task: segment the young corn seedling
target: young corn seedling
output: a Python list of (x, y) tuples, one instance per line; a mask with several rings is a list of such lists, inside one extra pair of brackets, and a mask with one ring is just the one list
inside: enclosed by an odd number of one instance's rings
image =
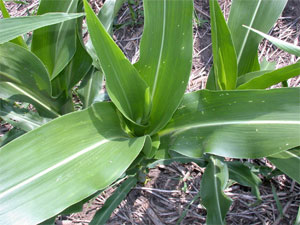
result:
[[(230, 16), (227, 24), (216, 0), (210, 0), (210, 5), (214, 64), (210, 74), (207, 90), (184, 94), (189, 77), (192, 59), (192, 38), (193, 0), (174, 1), (170, 0), (144, 0), (144, 31), (140, 46), (140, 60), (132, 65), (107, 32), (112, 23), (102, 18), (113, 18), (102, 11), (97, 17), (86, 0), (83, 3), (90, 40), (86, 49), (82, 40), (80, 19), (71, 20), (82, 16), (82, 1), (63, 1), (59, 3), (48, 0), (42, 0), (37, 16), (1, 20), (0, 56), (1, 98), (7, 102), (18, 100), (31, 103), (36, 109), (40, 116), (54, 119), (33, 127), (25, 134), (0, 148), (0, 221), (4, 224), (34, 224), (52, 221), (58, 213), (71, 213), (102, 190), (117, 183), (120, 179), (127, 178), (96, 215), (91, 224), (104, 224), (112, 212), (136, 183), (140, 173), (162, 161), (194, 161), (207, 168), (202, 178), (200, 195), (207, 210), (207, 224), (222, 224), (232, 201), (222, 192), (230, 179), (251, 187), (254, 194), (259, 197), (258, 185), (262, 182), (247, 166), (236, 162), (226, 162), (223, 157), (246, 159), (268, 157), (280, 169), (300, 183), (299, 175), (293, 170), (299, 163), (298, 150), (293, 149), (300, 145), (300, 126), (299, 113), (300, 107), (299, 88), (264, 89), (299, 74), (299, 63), (272, 71), (260, 71), (257, 54), (257, 48), (261, 38), (241, 25), (266, 32), (270, 29), (284, 8), (287, 0), (278, 0), (275, 7), (270, 0), (251, 1), (233, 0)], [(84, 105), (84, 110), (74, 112), (71, 96), (73, 86), (82, 79), (81, 98)], [(35, 29), (30, 50), (10, 41), (27, 32)], [(103, 73), (105, 77), (107, 91), (111, 101), (95, 103), (101, 83)], [(113, 7), (119, 7), (115, 1), (106, 1), (106, 10), (118, 11)], [(6, 106), (4, 112), (8, 119), (18, 111)], [(240, 15), (241, 10), (248, 12)], [(283, 160), (290, 161), (284, 165)]]

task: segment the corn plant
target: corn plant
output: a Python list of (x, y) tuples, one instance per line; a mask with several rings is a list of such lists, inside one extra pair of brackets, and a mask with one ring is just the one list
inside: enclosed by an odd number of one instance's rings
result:
[[(276, 70), (266, 70), (259, 65), (257, 51), (261, 37), (242, 25), (267, 33), (284, 8), (287, 0), (278, 0), (275, 7), (272, 1), (264, 0), (246, 1), (234, 0), (227, 24), (216, 0), (210, 0), (210, 7), (214, 64), (210, 74), (207, 89), (185, 94), (192, 63), (192, 38), (193, 0), (174, 1), (168, 0), (153, 1), (144, 0), (144, 31), (140, 46), (140, 60), (132, 65), (110, 36), (112, 20), (102, 18), (112, 18), (120, 6), (116, 1), (106, 1), (106, 9), (112, 13), (96, 16), (86, 0), (83, 1), (90, 41), (85, 45), (82, 39), (81, 19), (74, 20), (82, 15), (82, 2), (73, 0), (56, 2), (48, 0), (42, 0), (37, 16), (26, 18), (9, 18), (1, 20), (0, 56), (1, 97), (4, 105), (1, 116), (11, 122), (20, 121), (21, 127), (27, 133), (0, 148), (0, 221), (4, 224), (37, 224), (54, 217), (58, 214), (76, 211), (85, 202), (106, 188), (125, 180), (97, 213), (91, 224), (104, 224), (114, 209), (138, 181), (139, 174), (159, 163), (194, 161), (207, 168), (202, 178), (200, 195), (203, 204), (207, 210), (207, 224), (222, 224), (232, 201), (222, 192), (230, 179), (250, 187), (259, 200), (258, 184), (262, 181), (245, 165), (235, 161), (226, 161), (224, 157), (245, 159), (267, 157), (279, 168), (300, 183), (300, 179), (296, 169), (299, 164), (299, 148), (300, 124), (299, 113), (300, 107), (299, 88), (264, 89), (299, 74), (299, 63)], [(80, 96), (84, 106), (84, 110), (73, 112), (72, 87), (82, 79)], [(107, 92), (111, 101), (95, 102), (101, 85), (103, 73), (105, 78)], [(10, 103), (15, 100), (32, 103), (37, 112), (30, 112), (19, 109)], [(34, 29), (31, 48), (26, 47), (19, 36)], [(21, 26), (18, 21), (31, 21)], [(34, 126), (27, 125), (34, 120)]]

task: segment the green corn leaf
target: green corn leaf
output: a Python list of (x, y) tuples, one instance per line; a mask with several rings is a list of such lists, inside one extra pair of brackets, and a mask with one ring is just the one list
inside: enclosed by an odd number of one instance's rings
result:
[(63, 22), (69, 20), (75, 19), (84, 15), (83, 13), (49, 13), (44, 15), (36, 16), (31, 16), (21, 17), (9, 18), (1, 19), (0, 22), (0, 27), (1, 33), (0, 40), (0, 44), (7, 42), (19, 36), (36, 29), (46, 26)]
[(29, 131), (39, 127), (44, 124), (50, 121), (48, 120), (50, 119), (43, 118), (41, 117), (36, 113), (29, 111), (30, 110), (20, 108), (14, 105), (10, 102), (0, 99), (0, 117), (11, 124), (15, 127), (17, 127), (25, 131)]
[(225, 157), (238, 158), (259, 158), (275, 154), (300, 145), (300, 120), (299, 115), (300, 107), (299, 88), (291, 88), (287, 89), (260, 90), (246, 91), (211, 91), (203, 90), (185, 95), (183, 101), (171, 120), (165, 128), (159, 132), (162, 147), (168, 143), (168, 149), (190, 157), (200, 157), (205, 153), (209, 153)]
[(87, 2), (88, 1), (84, 1), (86, 15), (86, 19), (90, 36), (102, 68), (105, 75), (107, 91), (111, 99), (117, 107), (123, 114), (126, 118), (135, 123), (140, 124), (147, 119), (149, 111), (149, 103), (147, 91), (148, 90), (147, 84), (143, 81), (134, 67), (128, 60), (110, 36), (105, 30), (105, 29)]
[(211, 22), (212, 44), (214, 67), (213, 66), (215, 79), (217, 89), (228, 90), (235, 89), (236, 85), (237, 75), (237, 59), (231, 35), (217, 0), (210, 0), (210, 10)]
[[(92, 65), (92, 60), (90, 56), (85, 49), (79, 38), (81, 37), (77, 37), (76, 46), (76, 51), (74, 55), (66, 67), (51, 81), (53, 93), (54, 97), (60, 95), (62, 91), (68, 92), (69, 91), (87, 74), (90, 69)], [(100, 83), (97, 84), (100, 85)]]
[(249, 73), (242, 76), (238, 79), (238, 83), (241, 84), (237, 89), (264, 89), (281, 82), (296, 76), (300, 75), (300, 62), (272, 71), (256, 72)]
[[(123, 4), (125, 0), (106, 0), (99, 12), (98, 17), (101, 22), (106, 30), (111, 36), (113, 32), (113, 26), (114, 20), (116, 16)], [(86, 46), (87, 50), (92, 57), (94, 61), (93, 62), (94, 66), (98, 69), (102, 68), (101, 67), (97, 58), (97, 56), (94, 48), (92, 44), (91, 39), (90, 38), (86, 44)]]
[(267, 74), (273, 72), (273, 70), (263, 70), (259, 71), (256, 71), (247, 73), (238, 77), (237, 83), (237, 87), (238, 87), (248, 82), (253, 79), (261, 76), (262, 75)]
[(258, 34), (264, 38), (265, 38), (271, 42), (279, 48), (291, 54), (293, 54), (299, 57), (300, 57), (300, 47), (287, 42), (283, 41), (279, 39), (266, 34), (260, 31), (247, 26), (243, 26)]
[(144, 16), (145, 14), (144, 30), (140, 48), (140, 59), (135, 65), (140, 74), (150, 87), (152, 106), (150, 117), (151, 128), (148, 131), (153, 134), (164, 126), (171, 117), (178, 106), (181, 100), (187, 85), (191, 69), (192, 51), (192, 32), (193, 4), (193, 0), (178, 1), (166, 0), (158, 1), (144, 0)]
[(2, 82), (4, 81), (14, 83), (17, 85), (21, 85), (40, 92), (42, 94), (50, 96), (51, 94), (51, 88), (49, 79), (49, 75), (45, 67), (41, 61), (33, 54), (29, 51), (19, 46), (12, 43), (6, 43), (0, 45), (0, 77)]
[(282, 152), (269, 156), (268, 159), (269, 160), (280, 170), (289, 176), (293, 179), (300, 184), (300, 172), (299, 174), (300, 168), (300, 149), (299, 147), (294, 149)]
[(238, 75), (240, 75), (255, 71), (260, 70), (257, 53), (258, 46), (262, 38), (262, 37), (244, 28), (243, 25), (246, 25), (266, 33), (270, 30), (282, 12), (288, 0), (278, 0), (274, 1), (266, 0), (253, 0), (249, 1), (239, 0), (233, 0), (228, 20), (228, 25), (231, 33), (237, 56), (238, 64)]
[(126, 197), (127, 195), (130, 191), (137, 183), (137, 179), (134, 177), (130, 177), (122, 183), (106, 201), (105, 203), (101, 208), (101, 209), (97, 211), (93, 219), (90, 223), (90, 225), (102, 225), (106, 223), (112, 213)]
[[(57, 103), (54, 103), (50, 96), (51, 96), (51, 88), (50, 84), (49, 75), (44, 65), (36, 56), (26, 49), (12, 43), (5, 43), (0, 45), (0, 75), (1, 81), (0, 83), (4, 82), (8, 83), (4, 86), (11, 86), (7, 89), (10, 89), (9, 93), (13, 93), (11, 89), (16, 89), (15, 93), (25, 95), (38, 105), (37, 107), (45, 110), (49, 112), (50, 114), (58, 116), (58, 112)], [(5, 90), (1, 89), (0, 94), (2, 95), (6, 95)]]
[(261, 63), (260, 64), (260, 68), (262, 71), (265, 70), (275, 70), (276, 68), (277, 61), (276, 63), (276, 61), (272, 61), (272, 62), (267, 61), (265, 57), (263, 57), (263, 59)]
[(4, 99), (7, 99), (11, 101), (20, 101), (30, 103), (35, 107), (40, 115), (44, 117), (54, 118), (60, 116), (60, 102), (55, 99), (49, 98), (51, 97), (44, 96), (39, 93), (34, 92), (30, 89), (23, 86), (19, 86), (13, 83), (7, 82), (0, 82), (0, 97)]
[[(21, 46), (25, 48), (29, 48), (28, 47), (25, 42), (22, 36), (20, 36), (16, 38), (11, 40), (11, 42)], [(3, 0), (0, 0), (0, 11), (2, 12), (3, 18), (10, 18), (10, 16), (4, 4)]]
[(103, 73), (100, 71), (95, 71), (92, 69), (84, 78), (81, 83), (79, 87), (78, 93), (83, 104), (83, 108), (86, 108), (96, 102), (101, 102), (105, 100), (105, 93), (100, 93), (101, 89), (102, 89), (103, 77)]
[[(131, 138), (122, 130), (116, 110), (112, 103), (98, 103), (84, 111), (71, 113), (54, 120), (34, 130), (11, 142), (0, 149), (0, 221), (4, 224), (36, 224), (54, 216), (69, 206), (86, 198), (97, 191), (105, 188), (121, 176), (138, 155), (143, 147), (146, 137)], [(57, 198), (61, 193), (65, 193), (65, 198)], [(21, 155), (12, 161), (11, 156)]]
[[(48, 69), (51, 79), (54, 79), (65, 67), (69, 63), (71, 59), (74, 55), (76, 50), (76, 20), (71, 20), (62, 23), (37, 29), (33, 33), (31, 48), (32, 52), (38, 56)], [(37, 14), (42, 15), (46, 13), (56, 12), (73, 13), (77, 13), (77, 4), (78, 0), (67, 0), (61, 1), (45, 0), (41, 0), (39, 8)]]
[(236, 181), (237, 182), (242, 185), (246, 186), (251, 187), (252, 193), (256, 196), (258, 200), (262, 200), (260, 194), (259, 190), (259, 186), (262, 182), (258, 176), (253, 172), (252, 172), (250, 168), (243, 163), (241, 162), (233, 161), (229, 161), (225, 163), (227, 164), (229, 171), (229, 178)]
[(225, 224), (224, 220), (227, 212), (231, 204), (232, 200), (225, 195), (223, 191), (227, 185), (228, 179), (228, 170), (227, 165), (216, 158), (211, 156), (207, 167), (202, 177), (200, 186), (205, 188), (200, 188), (200, 194), (202, 201), (202, 203), (205, 207), (207, 211), (207, 215), (206, 222), (207, 225), (214, 225), (216, 224), (221, 225)]
[(116, 16), (123, 4), (124, 4), (125, 0), (106, 0), (99, 12), (98, 17), (101, 22), (109, 34), (112, 34), (113, 30), (113, 26), (114, 20)]

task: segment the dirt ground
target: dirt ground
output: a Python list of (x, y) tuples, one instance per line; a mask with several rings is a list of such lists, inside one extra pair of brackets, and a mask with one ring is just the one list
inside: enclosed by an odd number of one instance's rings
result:
[[(130, 192), (126, 198), (111, 216), (107, 224), (113, 225), (120, 224), (153, 224), (157, 225), (164, 224), (205, 224), (206, 211), (196, 196), (200, 189), (200, 182), (204, 169), (195, 163), (182, 164), (174, 163), (167, 166), (159, 166), (150, 170), (145, 184), (139, 184)], [(300, 186), (285, 175), (280, 175), (269, 179), (261, 176), (263, 183), (259, 189), (263, 200), (259, 205), (255, 205), (256, 199), (251, 193), (251, 189), (234, 183), (225, 191), (228, 196), (234, 200), (226, 219), (227, 224), (292, 224), (296, 217), (300, 202)], [(187, 92), (193, 91), (205, 88), (207, 78), (212, 62), (211, 38), (208, 0), (194, 0), (196, 13), (198, 17), (198, 24), (194, 22), (194, 44), (193, 65)], [(116, 24), (123, 25), (114, 32), (114, 38), (129, 59), (133, 62), (137, 61), (139, 54), (139, 44), (143, 29), (142, 3), (132, 6), (136, 14), (136, 19), (132, 18), (127, 2), (125, 3), (116, 20)], [(283, 13), (271, 31), (271, 35), (292, 43), (299, 45), (300, 27), (300, 0), (289, 0)], [(57, 218), (56, 224), (61, 225), (73, 224), (82, 225), (89, 224), (93, 216), (115, 189), (109, 188), (96, 198), (85, 204), (81, 212), (68, 215), (62, 215)], [(259, 60), (264, 59), (276, 62), (277, 69), (295, 62), (300, 59), (290, 55), (278, 49), (267, 41), (263, 41), (260, 46)], [(38, 0), (28, 1), (29, 5), (6, 3), (12, 16), (24, 16), (35, 11), (38, 5)], [(231, 0), (219, 0), (222, 9), (228, 16)], [(256, 160), (247, 160), (257, 165), (265, 165), (274, 168), (265, 158)], [(293, 87), (300, 86), (300, 76), (288, 80), (289, 86)], [(103, 0), (93, 0), (92, 4), (95, 11), (99, 11), (103, 3)], [(273, 184), (281, 204), (277, 205), (272, 189)], [(282, 207), (283, 217), (280, 216), (280, 207)]]

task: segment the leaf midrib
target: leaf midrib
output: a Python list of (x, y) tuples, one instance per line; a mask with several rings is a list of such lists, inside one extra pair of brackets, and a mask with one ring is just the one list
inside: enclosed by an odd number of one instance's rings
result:
[(104, 139), (96, 143), (81, 150), (57, 163), (42, 171), (36, 174), (17, 184), (11, 187), (5, 191), (1, 193), (0, 194), (0, 199), (24, 186), (34, 181), (60, 167), (65, 165), (83, 155), (107, 143), (116, 139), (123, 138), (125, 137), (114, 137), (110, 139)]
[(163, 20), (162, 37), (160, 49), (158, 60), (157, 66), (154, 79), (153, 87), (151, 95), (151, 100), (152, 102), (155, 94), (155, 93), (157, 85), (158, 76), (160, 68), (162, 56), (164, 46), (165, 38), (166, 20), (166, 0), (164, 0), (163, 16)]
[[(248, 39), (250, 32), (250, 30), (248, 29), (245, 36), (241, 47), (237, 58), (237, 62), (239, 62), (241, 58), (241, 56), (243, 52), (246, 45), (246, 43)], [(249, 27), (253, 27), (252, 26), (256, 18), (257, 13), (261, 4), (262, 0), (259, 0), (253, 15), (249, 25)]]
[(230, 125), (239, 125), (243, 124), (248, 125), (255, 125), (270, 124), (274, 124), (293, 125), (300, 125), (300, 121), (292, 120), (241, 120), (237, 121), (222, 121), (211, 123), (203, 123), (197, 124), (190, 126), (184, 126), (173, 127), (168, 129), (168, 128), (159, 132), (159, 135), (162, 136), (167, 135), (173, 132), (181, 132), (192, 129), (203, 127), (221, 126)]

